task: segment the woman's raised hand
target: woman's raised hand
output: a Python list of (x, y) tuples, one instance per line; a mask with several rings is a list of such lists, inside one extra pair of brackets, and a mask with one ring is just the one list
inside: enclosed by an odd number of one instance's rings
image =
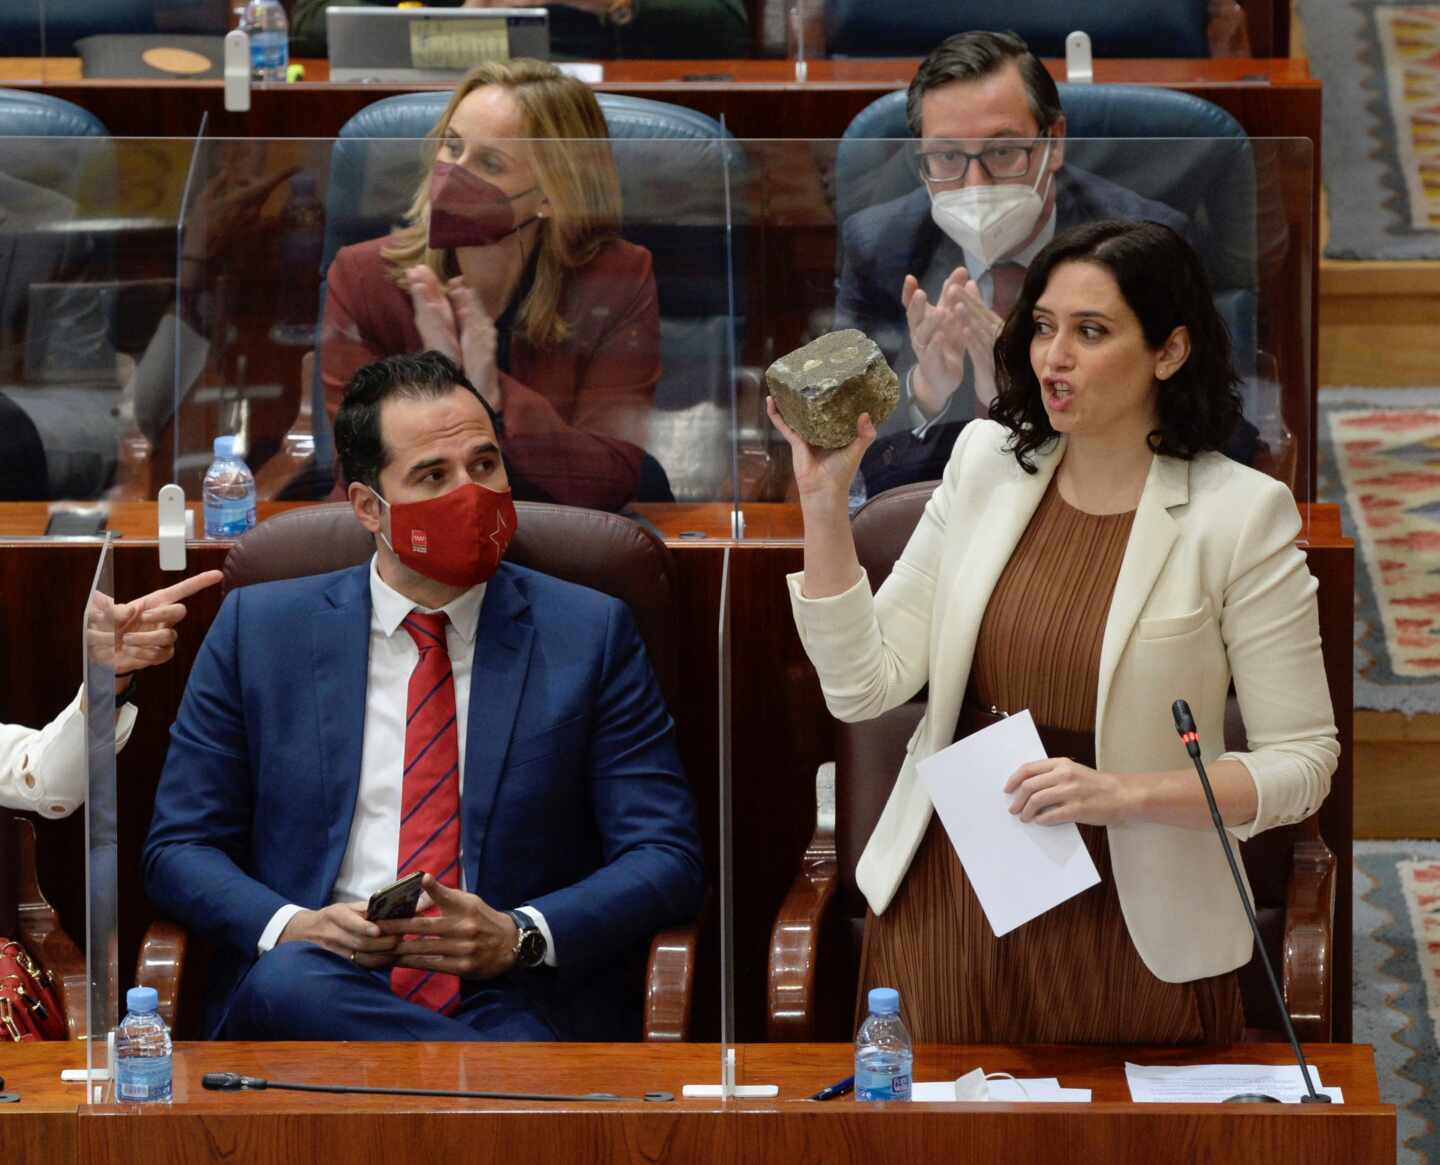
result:
[(771, 421), (790, 445), (795, 478), (801, 502), (838, 502), (842, 508), (847, 506), (850, 487), (865, 452), (876, 437), (876, 430), (868, 414), (861, 414), (858, 420), (856, 437), (846, 446), (836, 449), (821, 449), (807, 443), (783, 418), (773, 397), (767, 397), (766, 408)]
[(459, 331), (450, 299), (433, 270), (424, 264), (417, 264), (406, 269), (406, 279), (411, 298), (415, 323), (420, 337), (421, 349), (438, 351), (458, 364), (464, 364)]
[(483, 307), (474, 291), (458, 276), (448, 282), (445, 289), (458, 333), (463, 368), (467, 377), (494, 410), (501, 411), (502, 403), (496, 365), (497, 335), (494, 323)]

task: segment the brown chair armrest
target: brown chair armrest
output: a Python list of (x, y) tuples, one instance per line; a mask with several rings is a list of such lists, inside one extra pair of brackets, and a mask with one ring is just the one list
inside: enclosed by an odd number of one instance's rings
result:
[(166, 920), (156, 920), (148, 928), (142, 941), (137, 960), (135, 979), (137, 985), (152, 987), (157, 991), (159, 1013), (171, 1030), (175, 1030), (184, 972), (184, 965), (188, 942), (187, 930), (177, 924)]
[(85, 954), (62, 928), (57, 914), (39, 887), (35, 859), (36, 838), (33, 822), (24, 818), (15, 818), (19, 864), (16, 892), (16, 909), (19, 940), (44, 970), (50, 973), (64, 1009), (71, 1039), (83, 1039), (87, 1000)]
[(1332, 961), (1336, 884), (1336, 858), (1319, 836), (1299, 840), (1295, 845), (1292, 872), (1288, 887), (1283, 950), (1283, 990), (1287, 1010), (1301, 1041), (1330, 1041), (1332, 1034)]
[(813, 1039), (816, 1019), (816, 975), (821, 925), (839, 884), (834, 822), (834, 764), (826, 763), (817, 773), (817, 826), (803, 857), (800, 869), (781, 906), (772, 929), (767, 986), (767, 1040), (774, 1042), (806, 1042)]
[(698, 921), (660, 931), (652, 940), (647, 966), (643, 1038), (647, 1041), (685, 1041), (689, 1039), (694, 1000), (699, 928)]

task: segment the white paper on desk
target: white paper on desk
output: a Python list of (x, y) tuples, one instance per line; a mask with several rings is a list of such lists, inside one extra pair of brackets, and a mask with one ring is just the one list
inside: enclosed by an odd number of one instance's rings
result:
[[(1036, 1102), (1089, 1103), (1092, 1098), (1090, 1089), (1070, 1088), (1061, 1087), (1057, 1078), (1044, 1078), (1012, 1080), (1001, 1078), (987, 1080), (988, 1100), (1003, 1102)], [(912, 1102), (952, 1102), (956, 1100), (955, 1081), (917, 1082), (912, 1085)]]
[[(1184, 1066), (1142, 1066), (1127, 1062), (1125, 1068), (1132, 1099), (1135, 1103), (1218, 1103), (1233, 1095), (1248, 1093), (1270, 1095), (1285, 1103), (1299, 1103), (1301, 1097), (1307, 1094), (1298, 1065), (1219, 1064)], [(1318, 1070), (1312, 1065), (1308, 1065), (1311, 1080), (1317, 1091), (1329, 1095), (1334, 1103), (1343, 1103), (1343, 1093), (1339, 1087), (1323, 1087)]]
[(955, 743), (919, 763), (918, 770), (995, 935), (1000, 937), (1099, 882), (1099, 876), (1075, 825), (1069, 823), (1051, 826), (1022, 822), (1008, 811), (1013, 796), (1002, 792), (1007, 779), (1021, 766), (1047, 757), (1028, 710), (1006, 718)]

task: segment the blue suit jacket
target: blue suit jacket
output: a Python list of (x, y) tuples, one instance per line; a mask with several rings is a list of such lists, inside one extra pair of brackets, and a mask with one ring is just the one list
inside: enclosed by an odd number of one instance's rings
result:
[[(529, 904), (544, 912), (561, 966), (508, 976), (565, 1039), (636, 1038), (639, 997), (635, 971), (654, 931), (698, 913), (705, 878), (692, 797), (679, 761), (673, 727), (631, 615), (620, 600), (505, 563), (486, 589), (475, 640), (462, 800), (464, 885), (498, 910)], [(258, 938), (275, 911), (289, 902), (314, 910), (327, 905), (347, 846), (360, 777), (371, 611), (367, 565), (326, 575), (251, 586), (229, 593), (198, 654), (175, 725), (144, 856), (146, 890), (155, 907), (218, 944), (208, 1003), (211, 1031), (220, 1024), (229, 995), (255, 960)]]
[[(901, 403), (881, 427), (882, 434), (908, 430), (913, 426), (905, 386), (907, 373), (914, 363), (900, 294), (907, 273), (921, 280), (940, 246), (951, 246), (956, 253), (956, 266), (963, 262), (963, 254), (932, 221), (928, 191), (922, 186), (907, 195), (865, 209), (850, 216), (844, 223), (842, 265), (834, 327), (859, 329), (878, 344), (901, 378)], [(1056, 176), (1056, 234), (1084, 222), (1106, 219), (1151, 220), (1171, 227), (1193, 244), (1197, 244), (1189, 217), (1171, 207), (1145, 198), (1113, 182), (1069, 165), (1060, 167)], [(964, 420), (973, 415), (976, 405), (967, 370), (966, 381), (952, 397), (943, 419)]]

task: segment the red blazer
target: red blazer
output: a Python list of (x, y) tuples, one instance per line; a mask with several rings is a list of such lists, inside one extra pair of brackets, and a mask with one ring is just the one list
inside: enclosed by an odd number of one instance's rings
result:
[[(650, 251), (627, 242), (613, 239), (588, 263), (569, 275), (560, 309), (572, 332), (560, 346), (538, 349), (517, 333), (510, 342), (510, 374), (499, 373), (503, 405), (505, 459), (513, 471), (559, 503), (614, 510), (632, 500), (638, 482), (647, 421), (660, 371), (659, 312)], [(362, 366), (388, 355), (417, 352), (421, 344), (408, 293), (392, 281), (380, 251), (388, 239), (380, 238), (339, 250), (329, 270), (321, 356), (328, 414), (333, 422), (351, 376)]]

